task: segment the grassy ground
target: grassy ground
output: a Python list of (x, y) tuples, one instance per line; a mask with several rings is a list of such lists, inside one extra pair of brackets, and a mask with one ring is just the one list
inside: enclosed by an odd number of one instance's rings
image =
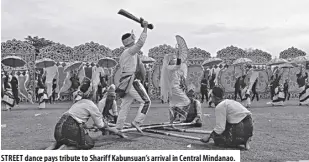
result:
[[(266, 104), (266, 100), (257, 102), (255, 101), (250, 109), (253, 114), (254, 124), (254, 135), (251, 144), (251, 150), (247, 151), (241, 150), (241, 161), (271, 161), (304, 160), (309, 158), (309, 107), (299, 107), (296, 100), (287, 102), (285, 107), (271, 107)], [(47, 105), (46, 109), (42, 110), (38, 110), (35, 105), (21, 105), (10, 112), (1, 111), (1, 124), (7, 125), (1, 128), (1, 149), (20, 150), (39, 150), (45, 148), (54, 142), (53, 132), (55, 125), (62, 113), (69, 109), (70, 103), (57, 103), (59, 104)], [(128, 133), (129, 139), (121, 139), (115, 136), (100, 136), (100, 133), (90, 133), (97, 140), (95, 149), (102, 150), (148, 150), (152, 149), (157, 150), (219, 150), (224, 148), (217, 147), (212, 143), (208, 144), (204, 144), (198, 141), (177, 138), (146, 133), (144, 137), (137, 133)], [(153, 104), (148, 114), (145, 124), (150, 123), (161, 123), (167, 121), (168, 117), (167, 105), (157, 104)], [(215, 121), (214, 110), (203, 105), (203, 127), (199, 129), (211, 130), (214, 126)], [(137, 111), (136, 105), (131, 110), (128, 117), (128, 122), (132, 121)], [(197, 137), (203, 137), (203, 135), (191, 133), (189, 135)], [(191, 145), (191, 147), (186, 146)]]

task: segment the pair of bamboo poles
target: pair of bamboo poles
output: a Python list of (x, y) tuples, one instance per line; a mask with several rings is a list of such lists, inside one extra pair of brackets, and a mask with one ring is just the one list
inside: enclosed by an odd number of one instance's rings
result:
[[(145, 132), (163, 135), (168, 136), (183, 138), (188, 139), (196, 140), (201, 141), (201, 138), (197, 137), (190, 136), (172, 133), (161, 131), (156, 130), (158, 129), (170, 131), (173, 131), (190, 133), (209, 134), (212, 132), (210, 131), (199, 130), (185, 129), (173, 128), (170, 126), (190, 126), (194, 124), (190, 123), (179, 123), (171, 124), (167, 123), (163, 123), (161, 124), (155, 124), (143, 125), (139, 128)], [(129, 124), (126, 124), (125, 129), (121, 130), (122, 133), (129, 132), (137, 131), (136, 128), (132, 128)], [(109, 123), (109, 126), (115, 126), (115, 124), (113, 124)], [(88, 128), (91, 129), (95, 129), (93, 128)]]

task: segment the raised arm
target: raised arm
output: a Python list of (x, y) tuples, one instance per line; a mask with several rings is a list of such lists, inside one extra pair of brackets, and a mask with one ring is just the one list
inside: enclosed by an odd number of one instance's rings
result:
[(140, 37), (136, 43), (137, 44), (135, 44), (131, 47), (129, 48), (129, 52), (131, 55), (135, 55), (136, 54), (140, 51), (144, 44), (146, 40), (147, 36), (147, 30), (148, 22), (146, 21), (143, 22), (143, 27), (144, 27), (143, 31), (140, 36)]
[(181, 68), (181, 60), (182, 59), (178, 58), (177, 59), (176, 65), (168, 65), (167, 67), (168, 69), (174, 71), (172, 70), (177, 70)]

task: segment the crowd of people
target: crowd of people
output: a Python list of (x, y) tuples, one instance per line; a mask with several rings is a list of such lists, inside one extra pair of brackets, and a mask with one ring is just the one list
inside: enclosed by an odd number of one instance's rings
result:
[[(135, 42), (135, 36), (131, 33), (124, 34), (121, 39), (125, 49), (121, 55), (119, 62), (121, 74), (118, 86), (107, 84), (108, 77), (104, 76), (100, 73), (99, 78), (99, 82), (94, 88), (93, 79), (84, 74), (80, 76), (80, 71), (76, 72), (72, 71), (68, 73), (66, 82), (70, 82), (69, 87), (62, 87), (56, 97), (57, 80), (38, 71), (36, 75), (36, 79), (37, 85), (36, 94), (40, 109), (46, 108), (45, 102), (50, 101), (51, 102), (60, 97), (59, 94), (69, 89), (72, 95), (73, 104), (68, 111), (63, 114), (55, 127), (54, 136), (56, 141), (49, 149), (90, 149), (94, 147), (94, 141), (85, 130), (87, 121), (92, 118), (97, 129), (104, 133), (110, 132), (123, 138), (128, 137), (120, 131), (124, 128), (125, 122), (132, 103), (135, 100), (139, 102), (139, 107), (136, 116), (130, 125), (143, 135), (142, 125), (151, 107), (151, 101), (145, 87), (145, 71), (144, 66), (137, 54), (143, 46), (147, 37), (147, 30), (148, 22), (142, 21), (143, 31), (139, 39)], [(177, 50), (176, 54), (167, 54), (164, 58), (160, 80), (161, 94), (162, 101), (169, 104), (169, 118), (171, 125), (177, 121), (189, 123), (197, 127), (202, 127), (202, 115), (201, 102), (207, 101), (210, 106), (215, 105), (216, 124), (214, 129), (211, 134), (200, 141), (207, 142), (212, 138), (216, 145), (232, 146), (245, 145), (245, 148), (250, 149), (249, 143), (253, 134), (253, 130), (252, 113), (247, 109), (256, 96), (259, 101), (259, 96), (256, 90), (258, 79), (258, 75), (252, 72), (249, 78), (248, 72), (252, 69), (247, 65), (244, 75), (237, 77), (235, 85), (235, 100), (224, 99), (224, 91), (218, 85), (218, 73), (220, 69), (216, 67), (206, 70), (201, 81), (201, 87), (202, 101), (195, 99), (197, 89), (193, 86), (185, 86), (184, 82), (187, 72), (187, 66), (184, 60), (181, 59), (181, 51)], [(12, 75), (6, 75), (4, 82), (4, 90), (2, 96), (4, 102), (8, 110), (19, 103), (18, 93), (18, 84)], [(272, 100), (271, 104), (275, 104), (284, 102), (288, 94), (288, 81), (284, 86), (279, 84), (283, 74), (275, 73), (271, 80), (270, 85)], [(309, 83), (305, 81), (309, 74), (302, 75), (302, 70), (297, 76), (299, 86), (302, 90), (300, 94), (300, 105), (308, 104), (309, 100)], [(116, 99), (116, 93), (121, 99), (120, 111), (118, 109)], [(243, 105), (236, 101), (238, 95), (243, 103)], [(116, 127), (110, 127), (109, 123), (113, 123)], [(4, 100), (4, 96), (10, 99)], [(51, 83), (46, 80), (51, 80)]]
[[(259, 75), (258, 71), (254, 72), (250, 65), (245, 65), (245, 73), (242, 75), (237, 77), (234, 86), (234, 98), (235, 102), (239, 98), (243, 105), (249, 108), (252, 101), (256, 98), (257, 101), (259, 101), (260, 97), (257, 90), (259, 81)], [(291, 93), (290, 95), (289, 88), (290, 80), (288, 79), (283, 80), (282, 75), (283, 77), (283, 69), (281, 68), (275, 67), (268, 83), (267, 82), (270, 93), (271, 102), (266, 103), (275, 106), (284, 106), (284, 102), (290, 99)], [(204, 101), (208, 102), (210, 108), (212, 105), (211, 97), (211, 92), (213, 88), (216, 84), (215, 82), (217, 73), (216, 74), (214, 70), (218, 67), (214, 67), (210, 69), (209, 68), (204, 71), (203, 79), (202, 77), (201, 82), (201, 90), (200, 88), (201, 96), (201, 102), (203, 103)], [(309, 82), (308, 73), (301, 67), (300, 73), (296, 74), (298, 87), (300, 88), (299, 97), (299, 105), (309, 105)]]

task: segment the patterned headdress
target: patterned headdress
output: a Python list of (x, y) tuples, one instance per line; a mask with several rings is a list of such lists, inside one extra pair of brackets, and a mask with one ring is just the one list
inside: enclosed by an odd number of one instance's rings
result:
[(125, 47), (135, 42), (135, 36), (133, 32), (133, 31), (132, 29), (131, 33), (127, 33), (122, 36), (122, 42)]

